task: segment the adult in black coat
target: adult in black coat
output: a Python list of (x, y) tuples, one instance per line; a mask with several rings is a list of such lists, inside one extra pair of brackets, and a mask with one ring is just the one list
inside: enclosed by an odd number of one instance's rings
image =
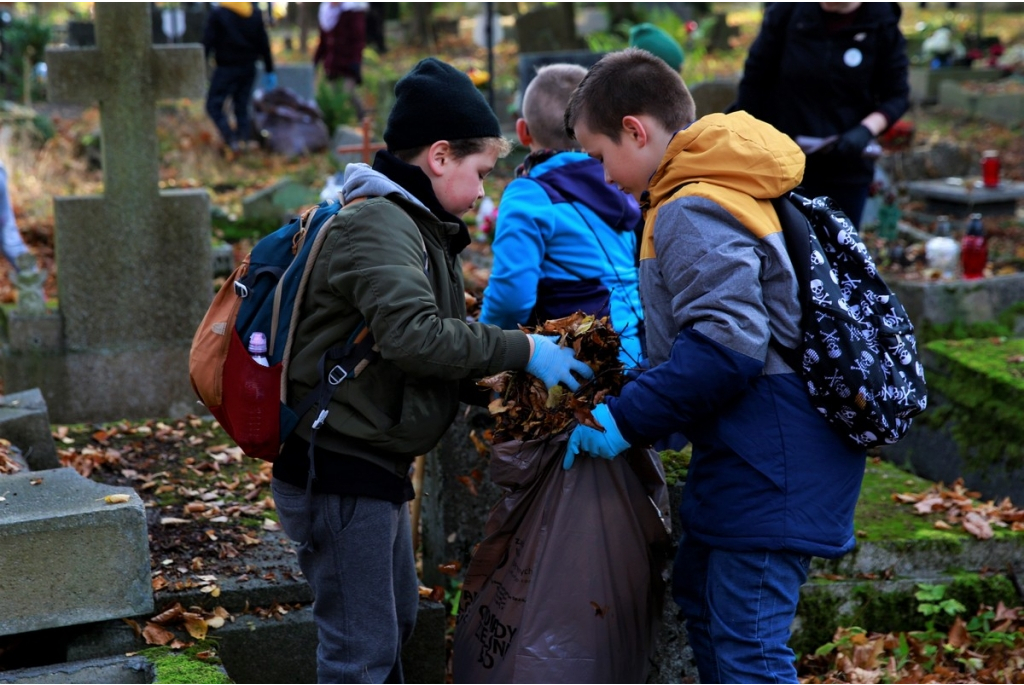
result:
[[(825, 2), (821, 3), (768, 3), (761, 28), (746, 59), (737, 99), (728, 111), (743, 110), (769, 123), (801, 143), (808, 156), (802, 190), (807, 196), (831, 196), (858, 226), (874, 172), (874, 158), (864, 154), (869, 144), (902, 116), (908, 108), (908, 62), (905, 39), (898, 26), (901, 13), (898, 3)], [(799, 137), (835, 139), (820, 149)]]
[[(276, 75), (268, 35), (264, 25), (262, 13), (255, 2), (222, 2), (210, 11), (204, 31), (203, 42), (207, 59), (213, 54), (216, 64), (211, 79), (205, 109), (222, 135), (225, 145), (236, 151), (250, 136), (251, 128), (249, 108), (256, 72), (256, 60), (262, 60), (264, 67), (264, 88), (270, 90), (276, 86)], [(232, 128), (223, 108), (228, 98), (232, 100), (236, 126)]]

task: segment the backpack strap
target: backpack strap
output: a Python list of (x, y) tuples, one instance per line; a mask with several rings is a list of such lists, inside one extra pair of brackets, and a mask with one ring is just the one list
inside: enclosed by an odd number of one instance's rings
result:
[[(300, 419), (315, 406), (319, 411), (311, 426), (308, 455), (308, 471), (306, 489), (306, 502), (307, 514), (312, 522), (312, 488), (316, 478), (315, 465), (315, 447), (318, 430), (322, 427), (329, 413), (328, 406), (331, 398), (339, 385), (348, 378), (355, 378), (371, 363), (379, 357), (379, 349), (367, 323), (364, 319), (352, 333), (345, 344), (331, 347), (322, 354), (317, 366), (319, 379), (316, 386), (292, 408)], [(307, 261), (298, 292), (304, 292), (315, 260), (327, 231), (327, 226), (321, 228), (313, 247), (315, 251)], [(290, 346), (295, 334), (301, 299), (297, 297), (284, 358), (286, 362), (290, 354)], [(420, 235), (424, 259), (423, 267), (425, 274), (429, 267), (429, 258), (424, 238)], [(302, 217), (303, 222), (311, 222), (317, 208), (310, 208)], [(357, 197), (346, 201), (345, 207), (364, 201), (367, 197)], [(287, 386), (287, 370), (282, 371), (283, 392)], [(309, 543), (315, 550), (315, 542), (311, 536)]]
[[(810, 201), (806, 198), (793, 192), (789, 192), (771, 200), (781, 226), (787, 252), (790, 258), (797, 281), (801, 316), (810, 310), (810, 293), (808, 279), (811, 267), (809, 250), (810, 236), (813, 226), (805, 212), (809, 211)], [(803, 362), (800, 350), (785, 346), (772, 334), (769, 342), (770, 346), (794, 372), (799, 372)]]

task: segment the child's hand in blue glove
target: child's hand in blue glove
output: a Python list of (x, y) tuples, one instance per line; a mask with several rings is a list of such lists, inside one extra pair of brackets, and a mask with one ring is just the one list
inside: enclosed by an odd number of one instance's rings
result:
[(594, 419), (605, 428), (604, 432), (579, 424), (570, 435), (567, 445), (566, 455), (563, 461), (563, 469), (567, 470), (571, 468), (577, 455), (582, 451), (588, 453), (593, 457), (598, 457), (611, 460), (631, 446), (623, 437), (607, 405), (599, 403), (592, 412)]
[(549, 390), (560, 382), (565, 384), (569, 389), (575, 392), (580, 387), (580, 383), (574, 377), (571, 372), (575, 372), (584, 378), (589, 379), (594, 377), (593, 370), (585, 363), (576, 359), (572, 349), (559, 347), (550, 337), (534, 334), (530, 336), (534, 344), (534, 350), (525, 370), (541, 380)]
[(265, 91), (273, 90), (277, 85), (277, 76), (276, 72), (268, 72), (263, 77), (263, 86)]

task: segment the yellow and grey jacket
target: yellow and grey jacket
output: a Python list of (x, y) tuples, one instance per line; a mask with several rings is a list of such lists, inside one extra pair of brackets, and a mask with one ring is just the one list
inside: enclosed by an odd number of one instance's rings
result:
[(853, 513), (863, 473), (865, 451), (851, 449), (812, 406), (803, 382), (769, 345), (773, 337), (789, 348), (798, 343), (801, 317), (797, 281), (771, 200), (798, 186), (803, 176), (804, 155), (788, 136), (743, 112), (710, 115), (676, 133), (650, 183), (640, 265), (640, 287), (647, 327), (647, 350), (653, 366), (608, 403), (621, 432), (633, 445), (682, 431), (693, 442), (693, 457), (681, 509), (685, 532), (711, 546), (745, 551), (771, 549), (828, 557), (839, 556), (853, 547)]

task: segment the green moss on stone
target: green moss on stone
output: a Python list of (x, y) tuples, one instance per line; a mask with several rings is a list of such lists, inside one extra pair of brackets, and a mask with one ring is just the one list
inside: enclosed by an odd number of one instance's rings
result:
[(925, 320), (916, 327), (916, 333), (919, 349), (927, 342), (939, 340), (951, 340), (980, 339), (996, 337), (1008, 337), (1013, 335), (1017, 318), (1024, 314), (1024, 302), (1019, 302), (1002, 311), (995, 321), (985, 321), (969, 323), (959, 320), (944, 324), (938, 324)]
[[(809, 586), (802, 594), (798, 608), (799, 628), (790, 641), (791, 647), (799, 654), (809, 653), (831, 640), (837, 628), (857, 626), (872, 632), (892, 632), (924, 630), (929, 619), (918, 611), (919, 600), (913, 595), (918, 589), (915, 584), (908, 583), (902, 588), (885, 590), (876, 583), (866, 582), (850, 586), (846, 583), (816, 583)], [(958, 600), (967, 608), (966, 617), (973, 615), (981, 605), (995, 606), (1001, 601), (1012, 607), (1019, 601), (1013, 583), (1003, 575), (982, 575), (971, 573), (959, 573), (947, 584), (946, 597)], [(947, 630), (955, 618), (942, 614), (931, 618), (939, 630)]]
[(201, 643), (181, 651), (173, 651), (166, 647), (156, 647), (141, 651), (140, 655), (148, 659), (154, 666), (156, 672), (154, 684), (232, 684), (233, 682), (220, 667), (220, 661), (215, 657), (204, 659), (197, 658), (196, 654), (212, 651), (208, 643)]
[(982, 605), (994, 607), (1001, 601), (1008, 606), (1018, 606), (1020, 602), (1016, 589), (1012, 581), (1003, 574), (981, 576), (975, 573), (962, 572), (957, 574), (947, 590), (947, 596), (960, 601), (972, 615), (976, 609)]
[(926, 412), (917, 420), (936, 430), (948, 425), (967, 468), (974, 471), (1004, 464), (1009, 471), (1024, 466), (1024, 362), (1024, 339), (991, 338), (932, 342), (926, 347), (938, 363), (928, 377), (929, 384), (949, 400), (949, 404)]
[(859, 540), (874, 542), (889, 541), (911, 541), (916, 544), (925, 543), (932, 547), (946, 548), (950, 553), (956, 554), (967, 535), (960, 528), (947, 531), (935, 529), (933, 524), (939, 515), (922, 516), (916, 515), (911, 506), (895, 502), (891, 496), (895, 493), (909, 492), (916, 493), (923, 492), (932, 486), (932, 482), (909, 473), (886, 461), (872, 459), (867, 462), (863, 483), (855, 514), (855, 527)]

